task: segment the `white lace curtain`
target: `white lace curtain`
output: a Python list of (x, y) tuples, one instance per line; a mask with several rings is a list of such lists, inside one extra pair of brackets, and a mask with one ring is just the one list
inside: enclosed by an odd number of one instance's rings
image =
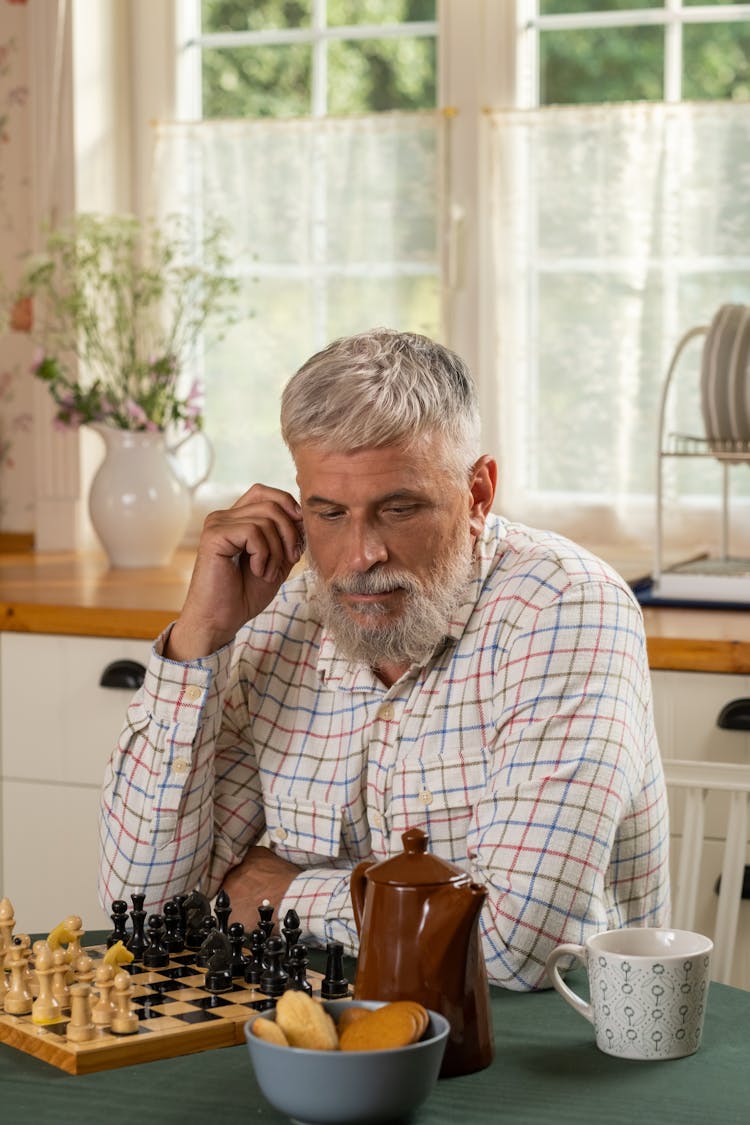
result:
[[(489, 153), (497, 370), (496, 440), (503, 453), (503, 505), (517, 516), (593, 541), (651, 546), (654, 530), (658, 399), (672, 351), (686, 329), (709, 323), (720, 304), (750, 302), (750, 106), (730, 103), (642, 104), (497, 112), (487, 117), (485, 137)], [(673, 545), (710, 546), (715, 540), (722, 482), (717, 461), (666, 461), (665, 518)], [(699, 389), (702, 340), (697, 337), (676, 374), (669, 429), (702, 434)], [(750, 468), (741, 464), (730, 472), (737, 538), (747, 526)]]
[(234, 491), (257, 480), (292, 488), (292, 469), (279, 437), (278, 416), (281, 387), (300, 363), (335, 337), (381, 325), (435, 334), (439, 333), (438, 196), (441, 120), (436, 113), (322, 119), (228, 121), (157, 125), (154, 191), (160, 212), (181, 210), (226, 219), (231, 256), (242, 282), (242, 320), (219, 346), (205, 349), (206, 426), (216, 448), (214, 488)]
[[(702, 103), (549, 108), (485, 114), (482, 135), (486, 207), (478, 218), (491, 316), (482, 327), (497, 356), (484, 389), (486, 446), (500, 456), (500, 510), (532, 523), (556, 528), (594, 546), (632, 546), (641, 554), (654, 546), (658, 398), (672, 350), (688, 327), (707, 323), (723, 303), (750, 303), (750, 110), (747, 105)], [(440, 335), (439, 229), (445, 122), (437, 112), (326, 119), (203, 122), (157, 126), (155, 186), (160, 209), (223, 216), (228, 223), (232, 258), (242, 279), (243, 320), (220, 346), (206, 350), (207, 428), (217, 447), (213, 484), (231, 491), (258, 478), (290, 487), (293, 475), (277, 431), (281, 385), (301, 361), (335, 336), (382, 324)], [(710, 545), (718, 526), (720, 471), (716, 461), (680, 461), (667, 465), (666, 525), (675, 544)], [(700, 339), (684, 354), (669, 426), (700, 433)], [(747, 511), (750, 471), (744, 464), (730, 473), (739, 511)]]

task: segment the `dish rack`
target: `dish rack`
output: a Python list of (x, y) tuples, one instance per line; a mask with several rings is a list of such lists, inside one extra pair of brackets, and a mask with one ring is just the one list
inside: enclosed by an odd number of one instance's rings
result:
[[(710, 324), (692, 328), (681, 337), (674, 351), (661, 392), (658, 422), (657, 493), (655, 551), (650, 594), (658, 599), (715, 603), (750, 602), (750, 559), (732, 558), (730, 554), (730, 470), (735, 464), (750, 463), (750, 442), (715, 438), (667, 431), (667, 409), (677, 367), (684, 350), (692, 340), (709, 332)], [(664, 564), (664, 462), (671, 458), (712, 458), (722, 463), (722, 497), (719, 556), (702, 555), (667, 568)]]

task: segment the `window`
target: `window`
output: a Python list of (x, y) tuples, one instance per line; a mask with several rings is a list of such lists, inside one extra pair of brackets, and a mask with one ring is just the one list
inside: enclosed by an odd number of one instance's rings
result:
[[(185, 124), (161, 129), (162, 168), (188, 169), (179, 188), (211, 198), (212, 184), (237, 182), (247, 194), (238, 209), (249, 216), (238, 266), (246, 282), (246, 328), (205, 354), (209, 427), (219, 447), (215, 480), (227, 490), (260, 475), (289, 484), (289, 465), (279, 460), (277, 418), (280, 385), (300, 361), (335, 335), (382, 323), (438, 334), (469, 359), (481, 386), (486, 447), (500, 453), (503, 510), (519, 518), (556, 527), (598, 547), (634, 536), (647, 546), (652, 535), (658, 395), (671, 351), (685, 329), (708, 321), (721, 302), (750, 302), (750, 234), (731, 170), (746, 176), (750, 138), (730, 106), (750, 99), (750, 5), (646, 0), (444, 0), (439, 4), (409, 0), (264, 0), (190, 0), (179, 6), (178, 115)], [(671, 481), (677, 504), (714, 511), (719, 498), (709, 464), (676, 467)], [(687, 360), (696, 368), (684, 414), (700, 426), (698, 347)], [(260, 162), (236, 171), (241, 130), (250, 130)], [(209, 130), (222, 143), (216, 148), (201, 140)], [(750, 496), (750, 478), (738, 482), (739, 493)], [(648, 187), (659, 202), (645, 210)]]

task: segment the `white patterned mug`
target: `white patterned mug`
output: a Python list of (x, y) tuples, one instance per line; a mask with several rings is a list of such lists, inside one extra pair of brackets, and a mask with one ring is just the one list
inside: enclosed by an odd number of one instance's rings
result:
[[(568, 943), (557, 946), (548, 957), (546, 967), (555, 988), (575, 1010), (593, 1024), (598, 1048), (608, 1054), (624, 1058), (643, 1060), (673, 1059), (692, 1054), (700, 1045), (709, 985), (710, 959), (713, 943), (705, 936), (684, 930), (645, 928), (624, 928), (594, 934), (582, 945)], [(561, 978), (559, 961), (570, 961), (570, 957), (581, 961), (587, 968), (590, 1003), (581, 998)]]

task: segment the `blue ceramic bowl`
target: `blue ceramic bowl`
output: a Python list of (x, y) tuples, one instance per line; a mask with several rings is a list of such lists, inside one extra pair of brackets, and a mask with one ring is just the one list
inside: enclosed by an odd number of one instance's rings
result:
[[(324, 1051), (278, 1046), (257, 1038), (250, 1029), (255, 1020), (273, 1018), (273, 1012), (260, 1013), (245, 1024), (245, 1036), (258, 1085), (269, 1103), (301, 1125), (371, 1125), (407, 1116), (428, 1098), (437, 1081), (449, 1033), (449, 1022), (440, 1014), (430, 1010), (428, 1028), (420, 1041), (403, 1047), (370, 1051)], [(324, 1003), (326, 1009), (336, 1021), (344, 1009), (354, 1005), (374, 1009), (384, 1006), (382, 1002), (339, 1000)]]

